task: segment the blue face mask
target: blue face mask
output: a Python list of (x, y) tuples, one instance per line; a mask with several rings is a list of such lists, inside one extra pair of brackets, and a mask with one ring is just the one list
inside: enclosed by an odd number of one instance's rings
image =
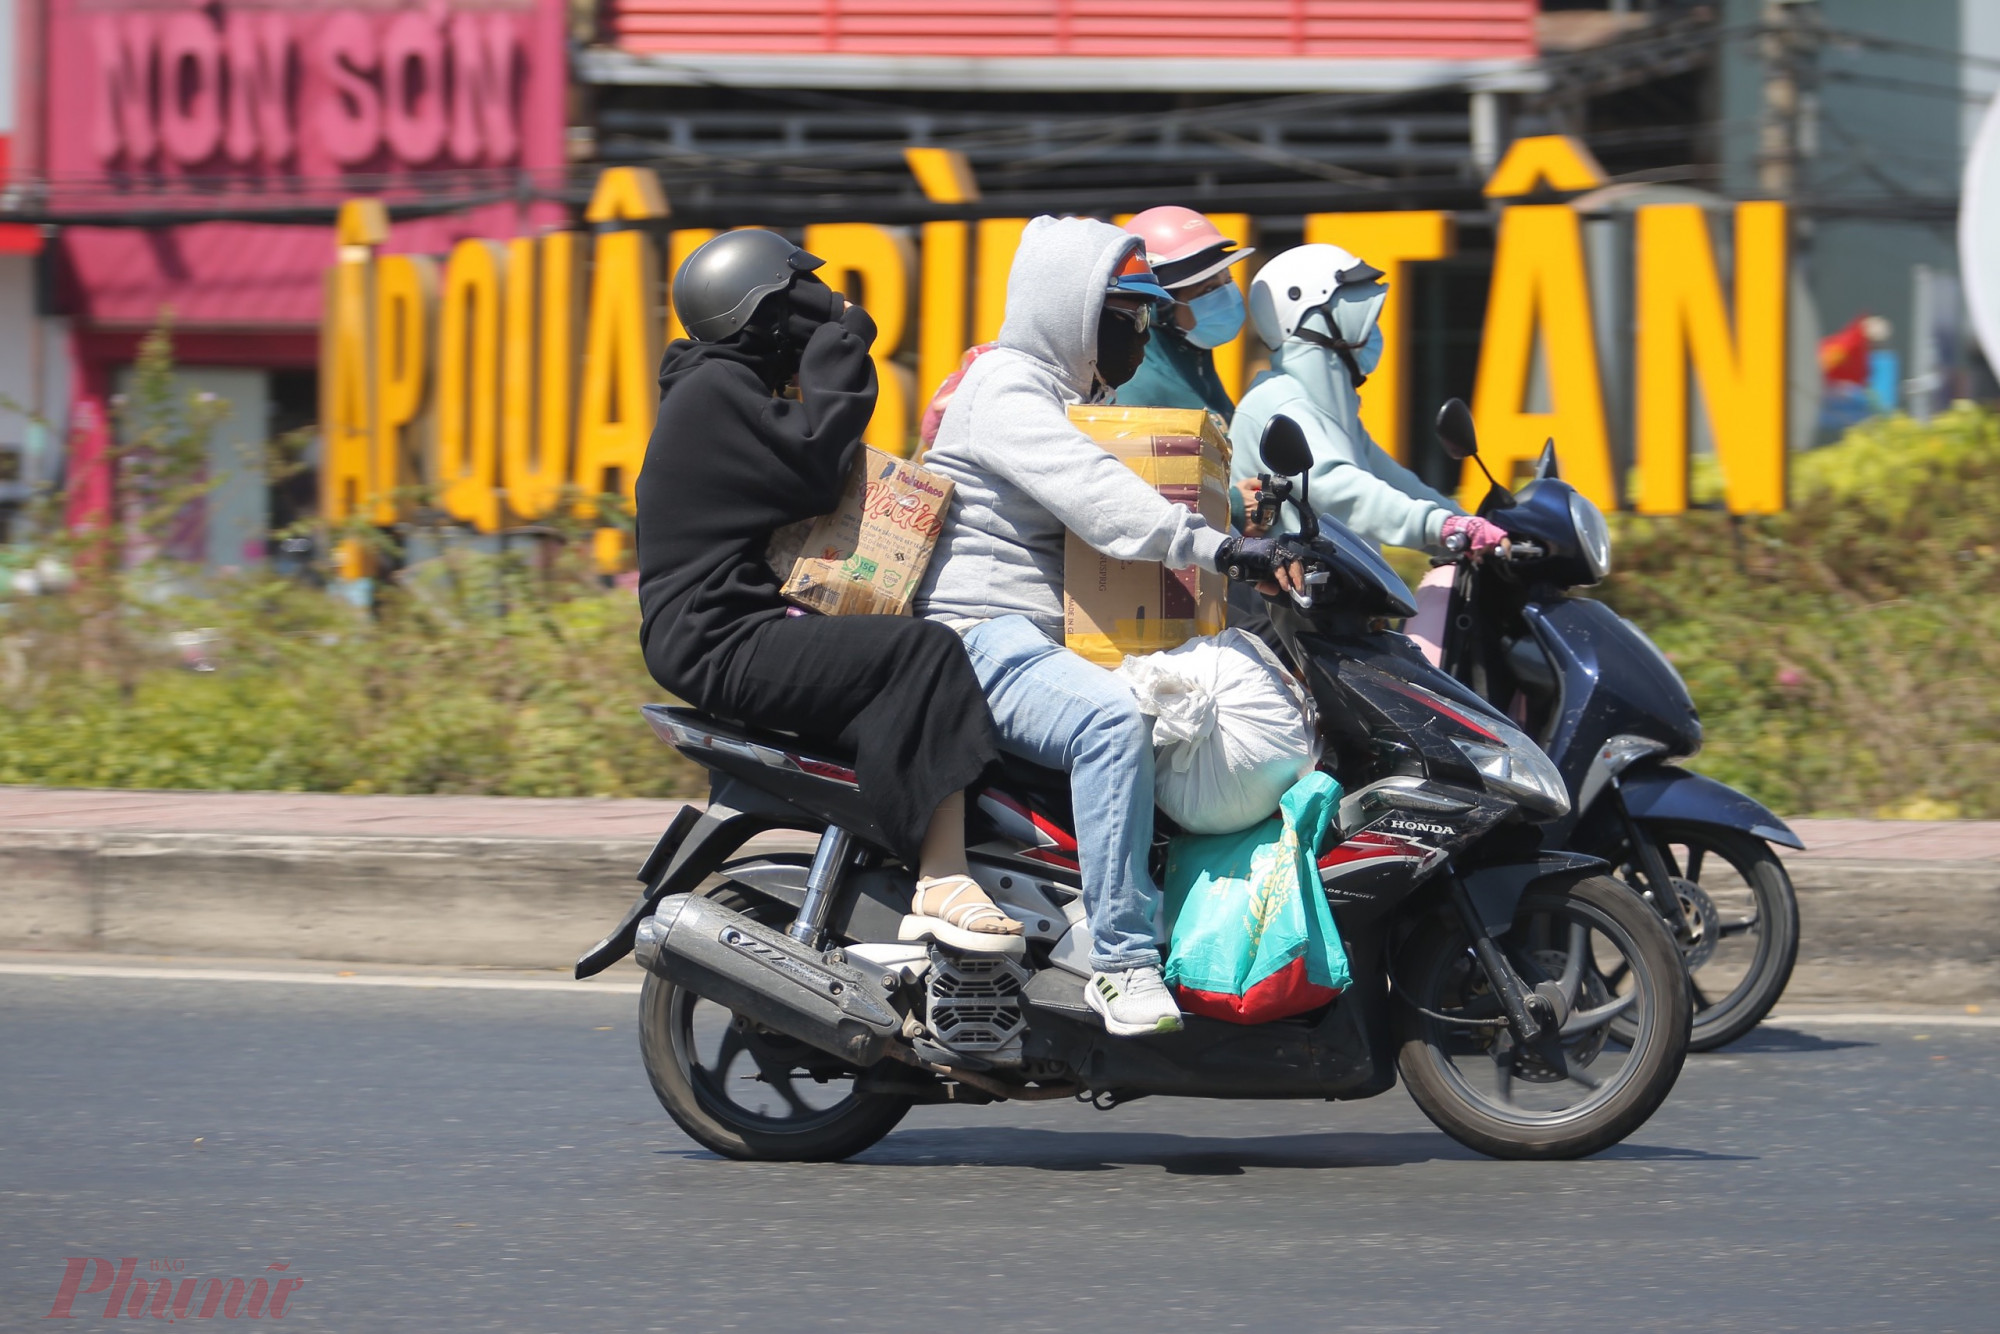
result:
[(1384, 342), (1382, 331), (1378, 322), (1370, 331), (1363, 343), (1353, 351), (1357, 367), (1363, 377), (1372, 375), (1377, 367), (1383, 354)]
[(1245, 307), (1242, 294), (1234, 282), (1225, 282), (1223, 286), (1185, 303), (1196, 319), (1194, 326), (1183, 334), (1188, 342), (1197, 347), (1212, 349), (1232, 341), (1240, 332), (1245, 318)]

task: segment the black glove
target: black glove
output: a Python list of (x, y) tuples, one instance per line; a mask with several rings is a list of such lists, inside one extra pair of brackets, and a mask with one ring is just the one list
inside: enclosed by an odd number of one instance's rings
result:
[(1279, 568), (1303, 559), (1311, 553), (1305, 542), (1290, 534), (1273, 538), (1253, 538), (1234, 536), (1225, 539), (1216, 556), (1216, 569), (1232, 580), (1256, 582), (1271, 579)]
[(793, 283), (787, 294), (784, 330), (788, 338), (802, 346), (821, 325), (838, 320), (845, 308), (845, 297), (811, 274), (802, 274)]

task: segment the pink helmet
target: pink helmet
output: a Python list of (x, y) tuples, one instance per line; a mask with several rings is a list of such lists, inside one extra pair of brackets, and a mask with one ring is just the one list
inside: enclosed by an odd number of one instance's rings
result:
[(1147, 260), (1162, 285), (1170, 290), (1200, 282), (1253, 254), (1253, 249), (1235, 249), (1237, 242), (1221, 233), (1205, 215), (1188, 208), (1170, 205), (1153, 207), (1130, 218), (1124, 229), (1144, 240)]

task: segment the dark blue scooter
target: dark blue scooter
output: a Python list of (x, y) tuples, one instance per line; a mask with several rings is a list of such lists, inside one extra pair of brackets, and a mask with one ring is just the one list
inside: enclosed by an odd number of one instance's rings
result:
[[(1789, 981), (1798, 948), (1799, 922), (1794, 889), (1771, 844), (1803, 849), (1803, 842), (1779, 818), (1745, 795), (1673, 763), (1694, 756), (1703, 738), (1698, 712), (1679, 673), (1642, 631), (1601, 603), (1569, 594), (1604, 579), (1610, 568), (1609, 529), (1596, 505), (1558, 477), (1552, 441), (1537, 463), (1535, 478), (1514, 495), (1495, 481), (1479, 513), (1509, 533), (1511, 554), (1477, 564), (1459, 557), (1444, 645), (1444, 669), (1519, 722), (1555, 762), (1572, 792), (1571, 814), (1545, 828), (1546, 844), (1600, 857), (1660, 912), (1681, 946), (1695, 1003), (1691, 1050), (1715, 1050), (1748, 1032), (1772, 1009)], [(1438, 413), (1437, 434), (1453, 458), (1478, 460), (1472, 417), (1463, 402), (1452, 398)]]

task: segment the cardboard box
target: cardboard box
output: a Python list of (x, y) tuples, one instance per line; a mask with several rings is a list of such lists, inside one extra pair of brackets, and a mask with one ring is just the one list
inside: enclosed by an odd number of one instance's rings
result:
[(913, 594), (927, 567), (939, 537), (953, 483), (906, 460), (864, 446), (834, 512), (775, 532), (766, 556), (774, 571), (784, 576), (782, 595), (801, 606), (831, 615), (907, 614)]
[[(1105, 557), (1071, 534), (1066, 544), (1064, 596), (1066, 646), (1091, 661), (1115, 669), (1127, 654), (1143, 654), (1175, 647), (1195, 637), (1220, 632), (1225, 626), (1226, 580), (1211, 570), (1170, 570), (1156, 562), (1124, 562)], [(1072, 422), (1171, 500), (1199, 513), (1218, 531), (1228, 531), (1229, 447), (1221, 420), (1205, 410), (1077, 406), (1068, 411)]]

